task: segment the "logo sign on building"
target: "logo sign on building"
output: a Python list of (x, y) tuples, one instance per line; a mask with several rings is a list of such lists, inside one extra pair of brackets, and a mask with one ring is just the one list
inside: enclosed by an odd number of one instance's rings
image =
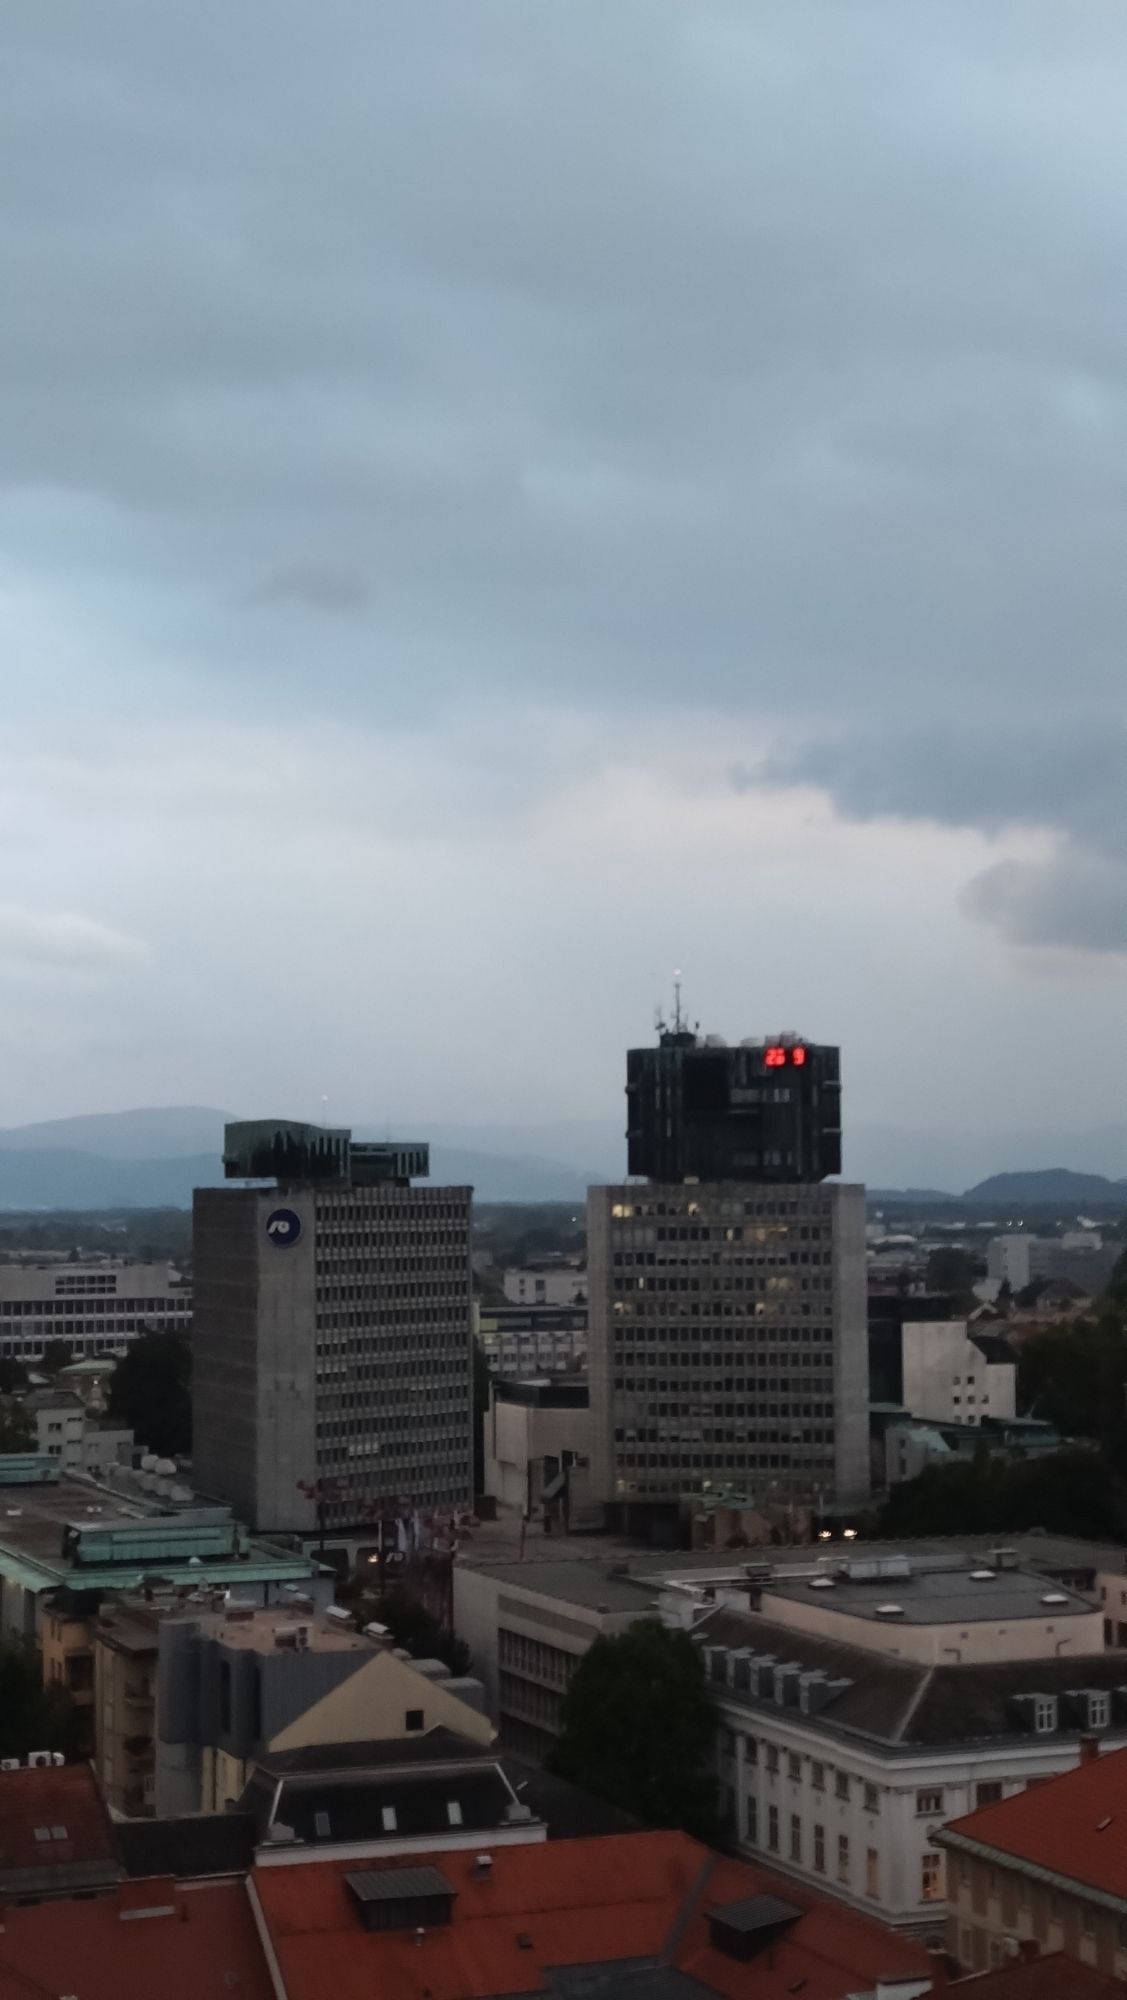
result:
[(271, 1212), (267, 1219), (265, 1227), (267, 1236), (276, 1247), (291, 1247), (297, 1243), (301, 1234), (301, 1222), (299, 1217), (292, 1209), (278, 1208)]

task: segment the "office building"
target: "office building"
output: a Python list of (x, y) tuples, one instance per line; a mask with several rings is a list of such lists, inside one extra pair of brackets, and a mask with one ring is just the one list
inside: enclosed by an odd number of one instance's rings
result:
[(462, 1508), (472, 1499), (470, 1189), (412, 1186), (410, 1177), (427, 1172), (426, 1146), (353, 1144), (348, 1131), (270, 1122), (226, 1127), (225, 1171), (231, 1179), (274, 1177), (276, 1185), (198, 1190), (194, 1202), (194, 1480), (200, 1492), (226, 1500), (257, 1528), (303, 1531), (360, 1523), (386, 1514)]
[(592, 1188), (588, 1194), (589, 1359), (592, 1419), (592, 1492), (605, 1503), (607, 1525), (670, 1531), (693, 1497), (725, 1490), (792, 1527), (833, 1502), (852, 1504), (868, 1492), (868, 1391), (864, 1197), (862, 1188), (825, 1183), (841, 1164), (840, 1052), (787, 1034), (729, 1045), (687, 1027), (678, 1002), (672, 1027), (660, 1026), (657, 1047), (627, 1052), (628, 1167), (648, 1184)]
[(837, 1047), (809, 1043), (792, 1034), (743, 1041), (731, 1047), (719, 1035), (700, 1036), (683, 1022), (679, 1000), (672, 1027), (659, 1026), (658, 1046), (632, 1049), (627, 1054), (628, 1173), (658, 1182), (702, 1181), (817, 1182), (841, 1172), (840, 1058)]
[(124, 1354), (130, 1342), (149, 1332), (191, 1333), (192, 1288), (170, 1263), (126, 1263), (107, 1260), (86, 1265), (51, 1260), (32, 1266), (0, 1266), (0, 1358), (11, 1358), (32, 1366), (40, 1360), (48, 1343), (61, 1342), (81, 1358)]
[(575, 1374), (585, 1372), (587, 1357), (587, 1305), (567, 1307), (498, 1305), (477, 1303), (475, 1309), (476, 1335), (493, 1375), (522, 1378), (548, 1374)]
[(852, 1503), (868, 1491), (868, 1402), (863, 1190), (855, 1185), (720, 1183), (592, 1188), (588, 1197), (590, 1293), (588, 1362), (592, 1413), (592, 1489), (607, 1507), (608, 1525), (676, 1520), (684, 1502), (703, 1493), (730, 1490), (755, 1501), (761, 1509)]

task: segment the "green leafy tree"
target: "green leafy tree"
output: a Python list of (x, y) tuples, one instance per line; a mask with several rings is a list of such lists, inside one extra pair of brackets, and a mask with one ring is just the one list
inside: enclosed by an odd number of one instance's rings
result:
[(927, 1467), (918, 1477), (893, 1488), (879, 1516), (876, 1532), (888, 1538), (1019, 1532), (1041, 1527), (1049, 1532), (1101, 1539), (1117, 1539), (1127, 1534), (1127, 1490), (1097, 1449), (1077, 1447), (1014, 1461), (989, 1457), (984, 1450), (973, 1463)]
[(42, 1359), (39, 1365), (42, 1373), (53, 1377), (73, 1362), (74, 1356), (72, 1345), (63, 1340), (51, 1340), (46, 1343)]
[(59, 1750), (72, 1759), (81, 1753), (82, 1721), (67, 1690), (59, 1684), (44, 1685), (39, 1652), (30, 1640), (12, 1639), (0, 1642), (0, 1756), (25, 1758), (31, 1751), (42, 1749)]
[(371, 1617), (389, 1628), (396, 1642), (414, 1658), (436, 1658), (442, 1660), (456, 1677), (468, 1674), (470, 1667), (470, 1652), (464, 1641), (453, 1636), (411, 1592), (401, 1584), (390, 1586), (381, 1599), (372, 1603)]
[(1025, 1413), (1052, 1421), (1064, 1436), (1089, 1438), (1098, 1442), (1114, 1465), (1127, 1461), (1127, 1313), (1110, 1305), (1096, 1316), (1062, 1323), (1032, 1332), (1021, 1346), (1018, 1363), (1017, 1388), (1019, 1406)]
[(657, 1826), (680, 1827), (702, 1839), (716, 1839), (719, 1826), (714, 1772), (715, 1712), (708, 1693), (702, 1655), (685, 1632), (668, 1630), (655, 1620), (644, 1620), (619, 1635), (598, 1637), (580, 1661), (562, 1703), (560, 1736), (548, 1762), (554, 1771), (625, 1811)]
[(24, 1389), (28, 1386), (28, 1374), (23, 1364), (14, 1358), (0, 1357), (0, 1394), (6, 1395)]
[(960, 1305), (969, 1306), (974, 1302), (973, 1286), (984, 1267), (965, 1251), (955, 1246), (944, 1245), (933, 1250), (929, 1255), (926, 1270), (926, 1281), (929, 1292), (949, 1293)]
[(187, 1341), (177, 1333), (146, 1334), (131, 1345), (116, 1366), (110, 1384), (109, 1413), (131, 1426), (138, 1443), (163, 1457), (185, 1456), (191, 1452), (191, 1352)]
[(33, 1450), (36, 1440), (35, 1423), (21, 1403), (9, 1400), (0, 1405), (0, 1453), (18, 1453)]

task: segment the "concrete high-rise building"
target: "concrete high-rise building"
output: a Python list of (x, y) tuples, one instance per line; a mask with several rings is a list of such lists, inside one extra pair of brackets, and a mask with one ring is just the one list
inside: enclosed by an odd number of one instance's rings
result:
[(471, 1189), (411, 1186), (410, 1176), (428, 1171), (427, 1147), (353, 1144), (349, 1132), (276, 1122), (227, 1126), (224, 1166), (229, 1178), (274, 1177), (277, 1185), (196, 1191), (193, 1222), (194, 1302), (193, 1373), (194, 1482), (201, 1493), (222, 1498), (256, 1528), (304, 1530), (360, 1524), (381, 1514), (462, 1507), (472, 1500)]
[[(589, 1370), (592, 1422), (592, 1491), (603, 1500), (609, 1523), (669, 1519), (683, 1506), (726, 1490), (764, 1507), (851, 1505), (868, 1491), (868, 1350), (863, 1188), (825, 1182), (840, 1160), (838, 1052), (785, 1036), (728, 1046), (685, 1029), (679, 1013), (673, 1029), (662, 1031), (657, 1052), (630, 1051), (628, 1069), (632, 1168), (644, 1154), (653, 1176), (644, 1183), (590, 1189), (588, 1198)], [(710, 1091), (686, 1080), (714, 1058)], [(660, 1059), (652, 1070), (639, 1060), (652, 1052)]]

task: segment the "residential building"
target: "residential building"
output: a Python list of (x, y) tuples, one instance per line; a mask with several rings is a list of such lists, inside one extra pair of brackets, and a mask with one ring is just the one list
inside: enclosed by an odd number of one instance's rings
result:
[(437, 1661), (425, 1672), (358, 1631), (334, 1610), (318, 1616), (309, 1599), (295, 1596), (286, 1606), (263, 1608), (228, 1600), (214, 1608), (179, 1607), (149, 1616), (156, 1630), (158, 1663), (154, 1808), (162, 1816), (224, 1809), (240, 1797), (254, 1764), (266, 1753), (348, 1741), (409, 1739), (441, 1725), (491, 1743), (494, 1731), (482, 1712), (485, 1694), (477, 1682), (454, 1679)]
[(931, 1421), (978, 1425), (984, 1416), (1011, 1420), (1016, 1414), (1015, 1390), (1016, 1364), (1014, 1352), (1000, 1334), (960, 1320), (945, 1319), (932, 1321), (906, 1320), (901, 1327), (903, 1403), (913, 1416)]
[(546, 1507), (566, 1525), (599, 1525), (601, 1513), (589, 1494), (590, 1414), (586, 1381), (537, 1378), (526, 1380), (491, 1379), (489, 1408), (484, 1417), (484, 1491), (503, 1507), (516, 1510), (529, 1518)]
[(13, 1358), (27, 1365), (40, 1361), (49, 1342), (63, 1342), (78, 1357), (124, 1354), (130, 1342), (149, 1332), (191, 1333), (193, 1290), (171, 1263), (129, 1263), (108, 1261), (92, 1264), (47, 1263), (33, 1266), (0, 1265), (0, 1358)]
[(1122, 1808), (1127, 1775), (1127, 1748), (1100, 1757), (1094, 1736), (1085, 1740), (1079, 1765), (1045, 1784), (987, 1805), (944, 1826), (936, 1836), (948, 1859), (949, 1905), (947, 1951), (968, 1970), (1003, 1964), (1010, 1952), (1031, 1941), (1039, 1952), (1060, 1953), (1121, 1980), (1127, 1978), (1127, 1847), (1124, 1842)]
[(354, 1144), (348, 1131), (268, 1122), (226, 1127), (225, 1170), (229, 1178), (274, 1178), (277, 1186), (197, 1190), (193, 1224), (195, 1311), (193, 1340), (194, 1476), (201, 1491), (227, 1501), (256, 1528), (312, 1531), (419, 1508), (456, 1510), (472, 1500), (470, 1189), (413, 1187), (410, 1176), (427, 1171), (426, 1147)]
[(659, 1022), (658, 1046), (630, 1049), (626, 1058), (628, 1173), (662, 1184), (696, 1180), (708, 1182), (816, 1183), (841, 1172), (840, 1057), (837, 1047), (813, 1044), (791, 1034), (745, 1040), (732, 1048), (718, 1035), (700, 1036), (683, 1018), (679, 999), (671, 1026)]
[(233, 1589), (241, 1596), (270, 1604), (290, 1585), (312, 1593), (319, 1604), (332, 1600), (332, 1576), (313, 1557), (250, 1535), (225, 1509), (192, 1506), (190, 1493), (158, 1475), (145, 1475), (158, 1491), (147, 1492), (139, 1486), (128, 1499), (112, 1490), (107, 1480), (58, 1474), (56, 1462), (31, 1456), (16, 1485), (4, 1482), (4, 1506), (0, 1516), (0, 1634), (38, 1635), (46, 1607), (64, 1587), (97, 1605), (104, 1593), (132, 1589), (145, 1576), (191, 1590), (209, 1585)]
[(562, 1307), (542, 1306), (520, 1307), (475, 1304), (475, 1333), (493, 1375), (524, 1378), (556, 1374), (574, 1375), (585, 1372), (587, 1356), (587, 1305)]
[(556, 1257), (505, 1269), (502, 1275), (502, 1284), (506, 1299), (513, 1305), (569, 1307), (586, 1304), (587, 1278), (585, 1261), (577, 1258)]
[(44, 1686), (62, 1686), (68, 1691), (83, 1723), (82, 1748), (86, 1756), (93, 1757), (95, 1740), (94, 1721), (95, 1696), (92, 1622), (97, 1612), (98, 1594), (76, 1594), (64, 1588), (57, 1591), (47, 1603), (42, 1614), (39, 1636)]
[(103, 1795), (111, 1809), (129, 1816), (149, 1815), (155, 1808), (155, 1726), (158, 1647), (155, 1618), (145, 1617), (134, 1604), (106, 1601), (92, 1625), (92, 1642), (94, 1685), (94, 1763)]
[(1008, 1284), (1013, 1293), (1021, 1292), (1035, 1279), (1049, 1279), (1077, 1284), (1094, 1295), (1102, 1290), (1110, 1277), (1121, 1247), (1114, 1243), (1105, 1245), (1097, 1232), (1076, 1231), (1057, 1237), (1044, 1237), (1022, 1232), (999, 1235), (991, 1239), (987, 1248), (987, 1274), (992, 1281)]
[(35, 1450), (42, 1456), (59, 1461), (60, 1467), (69, 1472), (91, 1472), (130, 1462), (134, 1446), (133, 1431), (119, 1423), (100, 1421), (89, 1414), (81, 1396), (68, 1388), (56, 1387), (30, 1391), (20, 1399), (21, 1406), (34, 1421), (36, 1432)]
[(728, 1488), (779, 1507), (855, 1502), (868, 1492), (868, 1392), (863, 1189), (843, 1184), (720, 1182), (592, 1188), (588, 1200), (592, 1491), (605, 1503), (608, 1526), (660, 1523), (672, 1530), (687, 1498)]
[(351, 1859), (255, 1868), (250, 1894), (274, 1963), (279, 2000), (324, 2000), (327, 1973), (340, 2000), (387, 1992), (400, 2000), (498, 2000), (501, 1995), (541, 1993), (610, 1996), (630, 1992), (674, 2000), (755, 1994), (757, 2000), (783, 2000), (805, 1991), (820, 2000), (879, 1994), (881, 2000), (915, 2000), (931, 1990), (932, 1963), (923, 1948), (856, 1914), (798, 1889), (757, 1867), (712, 1853), (681, 1832), (650, 1831), (552, 1843), (442, 1845), (403, 1862), (362, 1865)]

